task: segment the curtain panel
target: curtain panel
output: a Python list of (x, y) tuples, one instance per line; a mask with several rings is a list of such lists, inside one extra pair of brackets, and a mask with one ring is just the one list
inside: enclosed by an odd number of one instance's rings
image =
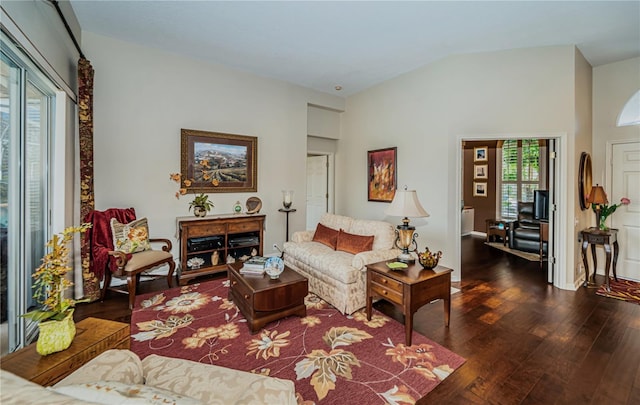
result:
[[(84, 223), (95, 207), (93, 174), (93, 90), (94, 70), (90, 62), (84, 58), (80, 58), (78, 65), (78, 87), (79, 132), (80, 208), (80, 217)], [(100, 281), (92, 271), (91, 262), (90, 238), (83, 238), (81, 246), (82, 269), (84, 298), (95, 302), (100, 296)]]

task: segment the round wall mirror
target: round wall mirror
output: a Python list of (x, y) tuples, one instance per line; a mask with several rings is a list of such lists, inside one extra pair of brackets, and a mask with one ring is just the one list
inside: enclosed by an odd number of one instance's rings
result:
[(579, 200), (581, 209), (585, 210), (589, 208), (590, 204), (587, 200), (591, 191), (592, 185), (592, 166), (591, 161), (590, 154), (586, 152), (582, 152), (580, 160), (579, 171), (578, 186), (579, 184)]

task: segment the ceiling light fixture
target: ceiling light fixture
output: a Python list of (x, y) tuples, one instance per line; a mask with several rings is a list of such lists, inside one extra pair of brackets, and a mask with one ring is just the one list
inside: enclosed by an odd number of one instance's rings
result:
[(342, 90), (342, 86), (338, 85), (336, 85), (335, 88), (336, 91), (338, 91)]

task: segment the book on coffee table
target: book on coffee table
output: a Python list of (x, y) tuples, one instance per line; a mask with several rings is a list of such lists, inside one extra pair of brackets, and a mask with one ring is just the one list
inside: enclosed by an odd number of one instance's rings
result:
[(265, 270), (263, 269), (255, 270), (257, 269), (247, 269), (243, 267), (239, 271), (240, 274), (247, 276), (262, 276), (265, 272)]
[(247, 260), (243, 263), (243, 268), (240, 270), (244, 269), (249, 270), (264, 271), (264, 266), (267, 259), (266, 257), (258, 256), (254, 256)]

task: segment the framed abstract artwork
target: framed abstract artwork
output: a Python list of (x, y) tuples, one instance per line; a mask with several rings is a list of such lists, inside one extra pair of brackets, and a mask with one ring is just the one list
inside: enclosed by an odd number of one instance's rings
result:
[(397, 186), (396, 182), (397, 162), (397, 147), (382, 149), (368, 151), (368, 157), (367, 162), (368, 166), (368, 201), (392, 202), (395, 192)]
[(183, 180), (188, 179), (191, 183), (187, 191), (196, 193), (253, 192), (257, 191), (257, 137), (219, 133), (187, 129), (181, 129), (181, 175)]

